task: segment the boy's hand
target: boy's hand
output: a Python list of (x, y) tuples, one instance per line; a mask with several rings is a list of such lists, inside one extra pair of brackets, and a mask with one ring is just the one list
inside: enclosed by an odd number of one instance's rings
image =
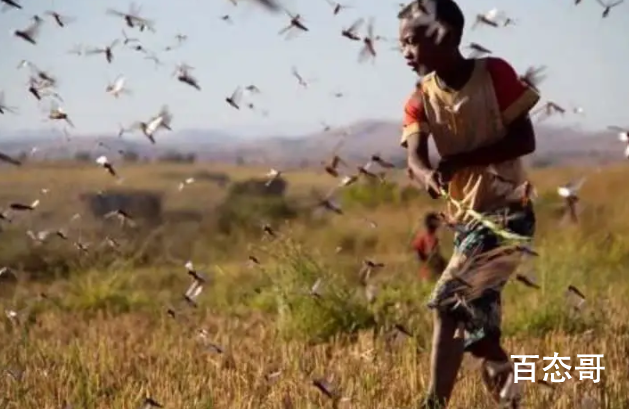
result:
[(427, 190), (432, 199), (438, 199), (441, 195), (440, 190), (445, 188), (445, 185), (438, 171), (432, 171), (427, 177), (426, 182), (425, 180)]
[(440, 196), (440, 189), (446, 188), (446, 184), (442, 183), (440, 175), (436, 171), (432, 171), (425, 175), (425, 179), (419, 178), (415, 175), (411, 168), (407, 168), (407, 176), (412, 180), (423, 186), (427, 191), (432, 198), (437, 200)]

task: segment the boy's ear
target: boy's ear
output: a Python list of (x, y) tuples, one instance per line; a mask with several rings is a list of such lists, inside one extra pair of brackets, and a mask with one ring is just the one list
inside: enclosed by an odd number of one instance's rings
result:
[(460, 44), (460, 35), (459, 37), (457, 33), (455, 33), (449, 29), (444, 36), (441, 42), (441, 46), (442, 45), (449, 48), (459, 48)]

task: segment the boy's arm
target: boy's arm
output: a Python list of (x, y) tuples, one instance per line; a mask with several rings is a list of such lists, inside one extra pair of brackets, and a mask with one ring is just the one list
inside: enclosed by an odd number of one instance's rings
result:
[(429, 135), (422, 132), (418, 132), (409, 135), (406, 141), (407, 147), (407, 162), (408, 166), (416, 177), (423, 181), (430, 179), (433, 171), (428, 154), (428, 141)]
[[(430, 135), (421, 97), (418, 90), (407, 102), (404, 109), (404, 119), (401, 145), (407, 149), (407, 165), (415, 177), (419, 178), (422, 182), (429, 183), (433, 180), (434, 171), (430, 163), (428, 143)], [(433, 197), (437, 192), (429, 188), (429, 192)]]
[(541, 97), (537, 92), (519, 80), (517, 73), (508, 63), (501, 59), (493, 58), (487, 61), (490, 74), (492, 78), (503, 122), (506, 128), (505, 136), (495, 143), (467, 152), (444, 158), (440, 164), (440, 168), (445, 168), (443, 173), (450, 173), (462, 168), (474, 166), (486, 166), (511, 160), (534, 152), (536, 145), (534, 129), (528, 114)]

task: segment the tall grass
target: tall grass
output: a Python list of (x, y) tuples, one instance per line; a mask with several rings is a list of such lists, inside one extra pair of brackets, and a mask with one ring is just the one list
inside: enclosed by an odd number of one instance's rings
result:
[[(344, 198), (348, 216), (328, 216), (316, 223), (307, 215), (276, 223), (277, 237), (262, 234), (254, 220), (269, 213), (248, 216), (226, 236), (216, 230), (216, 217), (205, 217), (201, 225), (167, 224), (142, 237), (128, 239), (116, 254), (104, 247), (82, 256), (67, 243), (55, 242), (34, 248), (21, 234), (19, 229), (39, 227), (45, 221), (23, 218), (8, 232), (1, 233), (0, 260), (17, 270), (19, 283), (1, 282), (1, 308), (18, 312), (17, 324), (6, 318), (1, 334), (0, 366), (8, 374), (0, 379), (6, 407), (58, 408), (67, 403), (80, 408), (138, 408), (147, 393), (168, 407), (203, 408), (330, 408), (334, 403), (313, 387), (313, 379), (325, 379), (340, 392), (339, 407), (366, 408), (416, 407), (427, 385), (432, 318), (425, 304), (431, 286), (417, 281), (417, 265), (407, 246), (417, 222), (432, 203), (423, 198), (405, 200), (383, 187), (380, 198), (349, 191)], [(603, 408), (629, 408), (629, 339), (627, 328), (629, 284), (625, 278), (629, 225), (628, 194), (623, 189), (629, 170), (610, 169), (593, 176), (583, 188), (582, 224), (563, 227), (557, 217), (554, 185), (580, 172), (565, 168), (533, 174), (540, 194), (538, 206), (539, 229), (534, 245), (540, 256), (525, 262), (519, 270), (533, 277), (542, 289), (533, 290), (512, 281), (505, 289), (503, 325), (507, 349), (513, 354), (570, 356), (575, 366), (577, 354), (605, 353), (601, 383), (572, 379), (551, 390), (537, 383), (526, 383), (525, 405), (535, 408), (578, 408), (585, 396), (595, 397)], [(467, 356), (450, 407), (473, 408), (493, 407), (481, 385), (476, 364)], [(190, 258), (210, 279), (197, 308), (178, 307), (189, 280), (183, 265)], [(365, 256), (386, 263), (372, 278), (370, 284), (377, 290), (375, 300), (368, 299), (357, 275)], [(565, 290), (572, 283), (587, 294), (585, 308), (577, 314), (566, 301)], [(329, 183), (322, 177), (311, 175), (293, 179), (289, 194), (308, 191), (307, 186)], [(186, 196), (178, 194), (173, 206), (198, 209), (199, 190)], [(100, 230), (86, 222), (80, 234), (95, 243)], [(0, 181), (0, 195), (8, 200), (22, 193)], [(63, 211), (63, 202), (52, 199), (45, 204), (52, 215)], [(41, 183), (34, 172), (30, 179), (21, 173), (23, 190)], [(172, 190), (172, 180), (151, 182), (155, 189)], [(156, 169), (130, 168), (129, 173), (139, 178)], [(373, 230), (352, 213), (370, 218), (379, 226)], [(311, 286), (321, 279), (320, 297), (310, 294)], [(193, 170), (181, 167), (167, 170), (187, 175)], [(413, 337), (402, 335), (395, 325), (406, 327)], [(178, 308), (175, 319), (166, 313), (170, 307)], [(261, 264), (247, 263), (253, 255)], [(220, 354), (209, 343), (221, 346)], [(50, 171), (52, 180), (60, 176)]]

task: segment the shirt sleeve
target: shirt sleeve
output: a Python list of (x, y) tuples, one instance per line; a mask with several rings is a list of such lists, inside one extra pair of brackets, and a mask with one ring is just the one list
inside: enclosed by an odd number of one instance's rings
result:
[(415, 90), (405, 104), (404, 109), (403, 126), (402, 135), (400, 143), (402, 147), (407, 147), (407, 140), (410, 135), (420, 132), (424, 132), (428, 133), (429, 129), (426, 114), (424, 110), (421, 94), (419, 90)]
[(503, 122), (505, 126), (509, 125), (515, 120), (527, 114), (536, 105), (540, 98), (540, 96), (538, 92), (520, 80), (518, 75), (510, 64), (503, 60), (498, 58), (489, 58), (487, 67), (492, 79)]

